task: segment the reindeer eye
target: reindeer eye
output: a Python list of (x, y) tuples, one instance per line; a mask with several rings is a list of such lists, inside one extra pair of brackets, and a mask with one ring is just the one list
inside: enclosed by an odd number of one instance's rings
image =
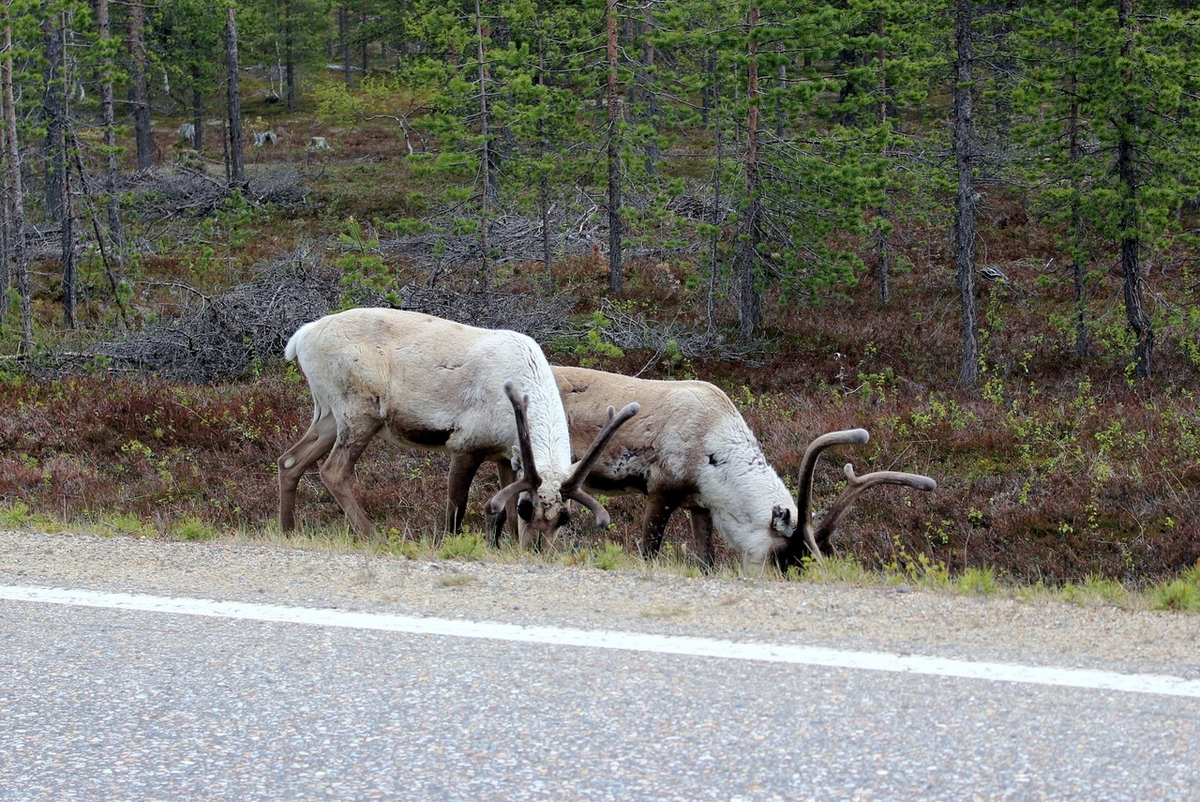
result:
[(566, 526), (570, 520), (570, 514), (568, 510), (564, 508), (560, 512), (558, 517), (557, 526), (560, 527)]
[(530, 521), (533, 515), (533, 505), (531, 500), (527, 498), (522, 498), (517, 505), (517, 510), (519, 517), (527, 522)]

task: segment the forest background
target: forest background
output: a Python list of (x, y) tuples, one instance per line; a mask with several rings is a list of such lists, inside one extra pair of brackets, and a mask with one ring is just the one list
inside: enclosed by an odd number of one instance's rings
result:
[[(1058, 584), (1102, 577), (1139, 585), (1175, 576), (1200, 561), (1200, 425), (1195, 396), (1200, 357), (1196, 229), (1200, 179), (1200, 16), (1192, 3), (1131, 0), (978, 3), (859, 0), (806, 4), (720, 0), (387, 2), (259, 2), (8, 0), (2, 5), (3, 202), (0, 207), (0, 505), (5, 523), (170, 534), (184, 524), (270, 529), (276, 505), (275, 460), (306, 427), (312, 403), (295, 366), (282, 364), (282, 346), (300, 323), (349, 305), (393, 305), (532, 334), (555, 361), (655, 377), (698, 377), (721, 385), (745, 414), (773, 465), (793, 484), (804, 445), (821, 432), (863, 425), (872, 441), (836, 459), (936, 476), (937, 492), (881, 491), (861, 501), (834, 544), (864, 564), (989, 570), (1013, 579)], [(359, 464), (360, 500), (394, 542), (435, 536), (444, 502), (445, 458), (374, 445)], [(632, 545), (642, 509), (637, 499), (612, 499), (613, 530), (574, 532), (574, 542)], [(301, 487), (301, 515), (313, 527), (340, 528), (340, 513), (315, 478)], [(496, 477), (484, 476), (473, 494), (475, 527)], [(827, 466), (818, 477), (821, 497), (836, 491), (841, 474)], [(678, 553), (689, 549), (682, 519), (667, 534)]]

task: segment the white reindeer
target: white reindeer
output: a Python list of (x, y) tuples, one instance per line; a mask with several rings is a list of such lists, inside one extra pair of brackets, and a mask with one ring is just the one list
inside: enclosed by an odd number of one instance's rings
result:
[[(297, 486), (302, 475), (324, 455), (319, 476), (343, 510), (351, 528), (364, 537), (374, 537), (374, 528), (350, 491), (350, 480), (355, 463), (376, 434), (403, 445), (451, 452), (455, 459), (449, 478), (445, 529), (458, 532), (464, 517), (470, 484), (480, 464), (490, 460), (499, 466), (503, 487), (489, 503), (489, 510), (506, 506), (521, 518), (521, 545), (527, 547), (552, 542), (557, 529), (567, 521), (567, 500), (576, 500), (592, 510), (600, 526), (608, 526), (608, 512), (582, 489), (583, 479), (610, 436), (639, 409), (632, 403), (615, 417), (608, 411), (608, 423), (581, 461), (573, 465), (566, 418), (546, 356), (532, 339), (518, 332), (477, 328), (415, 312), (375, 308), (346, 310), (304, 325), (288, 341), (284, 358), (297, 360), (309, 383), (314, 399), (313, 421), (301, 439), (279, 458), (279, 517), (282, 531), (294, 529)], [(514, 446), (521, 450), (527, 471), (517, 481), (510, 462)]]
[(796, 500), (766, 459), (752, 431), (727, 395), (714, 385), (701, 381), (654, 381), (581, 368), (556, 366), (552, 369), (562, 398), (575, 448), (583, 447), (602, 427), (609, 398), (637, 397), (642, 407), (637, 422), (616, 433), (585, 482), (594, 492), (644, 494), (647, 498), (639, 548), (644, 557), (658, 552), (669, 517), (681, 506), (689, 511), (697, 552), (706, 567), (713, 567), (713, 525), (742, 557), (747, 568), (761, 566), (772, 560), (782, 568), (830, 553), (830, 538), (837, 524), (861, 491), (878, 484), (899, 484), (927, 491), (937, 488), (933, 478), (889, 470), (856, 476), (848, 463), (844, 468), (849, 484), (826, 513), (819, 527), (813, 524), (811, 496), (813, 470), (820, 452), (831, 446), (865, 443), (869, 435), (863, 428), (825, 434), (811, 442), (802, 460)]

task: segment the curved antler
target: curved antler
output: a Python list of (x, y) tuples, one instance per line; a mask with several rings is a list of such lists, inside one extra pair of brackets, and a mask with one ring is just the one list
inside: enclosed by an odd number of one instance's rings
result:
[(510, 498), (522, 492), (535, 492), (543, 481), (537, 471), (529, 431), (527, 412), (530, 397), (526, 394), (520, 396), (513, 381), (509, 380), (504, 383), (504, 389), (513, 406), (518, 434), (518, 440), (523, 468), (523, 476), (507, 486), (500, 489), (489, 501), (486, 508), (489, 514), (494, 514), (504, 507)]
[[(866, 443), (870, 437), (865, 429), (858, 428), (828, 433), (815, 439), (807, 448), (801, 463), (797, 496), (798, 521), (797, 529), (809, 554), (817, 559), (830, 552), (829, 541), (839, 521), (850, 508), (860, 493), (871, 487), (882, 484), (904, 485), (921, 491), (931, 491), (937, 488), (937, 482), (929, 476), (891, 471), (879, 471), (857, 477), (851, 464), (847, 463), (843, 471), (849, 483), (826, 513), (819, 527), (815, 527), (812, 520), (812, 500), (813, 474), (817, 460), (821, 452), (834, 445), (854, 445)], [(796, 553), (790, 548), (789, 553)]]
[(842, 516), (848, 511), (860, 493), (871, 487), (882, 484), (901, 485), (928, 492), (936, 489), (937, 483), (933, 478), (922, 475), (893, 471), (881, 471), (869, 473), (860, 477), (856, 475), (852, 464), (848, 463), (842, 468), (848, 483), (826, 513), (814, 536), (817, 545), (822, 552), (826, 551), (833, 532)]
[(620, 427), (640, 411), (640, 405), (636, 402), (630, 402), (618, 414), (613, 406), (608, 406), (608, 420), (605, 426), (596, 437), (563, 484), (561, 490), (563, 497), (579, 502), (591, 511), (595, 517), (598, 527), (607, 527), (611, 521), (609, 514), (597, 500), (582, 489), (584, 481), (610, 439)]
[[(818, 437), (809, 444), (802, 459), (799, 472), (797, 499), (797, 508), (798, 514), (797, 527), (803, 529), (806, 540), (811, 537), (812, 523), (812, 499), (813, 475), (818, 458), (823, 450), (836, 445), (854, 445), (867, 443), (870, 435), (865, 429), (858, 428), (827, 433)], [(816, 542), (809, 542), (815, 553)]]

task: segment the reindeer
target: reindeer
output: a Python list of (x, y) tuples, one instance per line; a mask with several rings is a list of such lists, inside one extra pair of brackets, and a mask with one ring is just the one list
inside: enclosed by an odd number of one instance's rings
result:
[[(315, 399), (312, 422), (301, 439), (279, 458), (279, 521), (284, 533), (294, 529), (297, 486), (302, 475), (324, 456), (319, 475), (357, 534), (372, 539), (376, 532), (349, 488), (353, 467), (370, 441), (378, 434), (393, 442), (412, 447), (451, 452), (453, 465), (449, 477), (445, 529), (456, 533), (463, 522), (471, 480), (484, 460), (497, 463), (503, 488), (489, 501), (489, 509), (508, 508), (520, 516), (522, 547), (552, 543), (558, 528), (567, 522), (567, 500), (575, 500), (592, 510), (600, 527), (609, 525), (609, 515), (581, 486), (607, 440), (639, 409), (629, 403), (619, 414), (607, 409), (608, 421), (578, 463), (572, 464), (567, 422), (548, 362), (534, 340), (514, 331), (482, 329), (410, 311), (373, 308), (348, 310), (305, 324), (289, 339), (284, 358), (297, 360)], [(514, 449), (520, 449), (527, 471), (518, 481), (510, 462)]]
[(825, 434), (810, 443), (802, 460), (796, 500), (766, 459), (752, 431), (727, 395), (714, 385), (701, 381), (653, 381), (581, 368), (552, 367), (565, 409), (574, 447), (581, 448), (602, 429), (607, 398), (638, 397), (642, 408), (637, 422), (616, 433), (602, 457), (593, 465), (585, 483), (592, 491), (612, 494), (637, 493), (647, 496), (639, 550), (644, 557), (658, 552), (669, 517), (680, 507), (688, 509), (697, 552), (705, 567), (713, 568), (713, 525), (752, 569), (772, 561), (783, 569), (831, 553), (830, 539), (837, 524), (863, 490), (879, 484), (896, 484), (931, 492), (937, 483), (926, 476), (889, 471), (856, 476), (850, 464), (844, 470), (849, 483), (817, 527), (812, 520), (812, 476), (819, 453), (832, 446), (867, 443), (868, 434), (863, 428)]

